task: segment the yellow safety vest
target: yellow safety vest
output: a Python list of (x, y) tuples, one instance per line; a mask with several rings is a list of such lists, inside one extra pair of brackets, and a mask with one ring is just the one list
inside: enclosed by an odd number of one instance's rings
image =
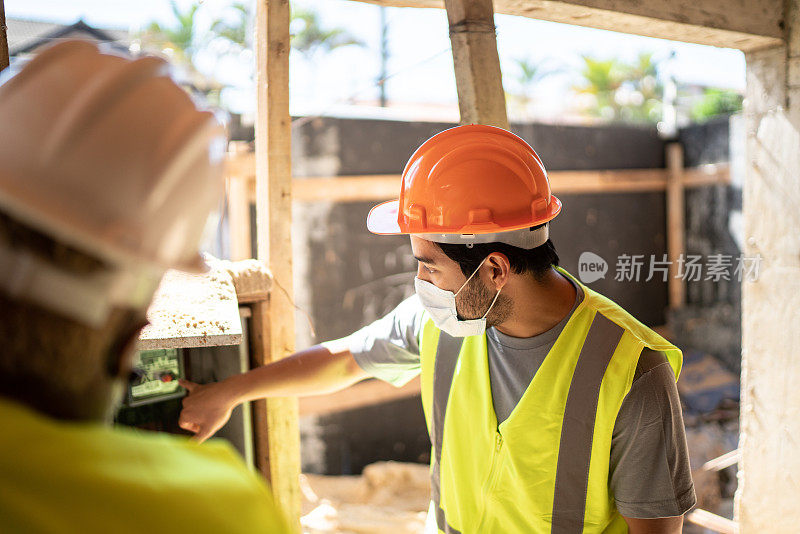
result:
[(664, 352), (677, 378), (682, 364), (682, 352), (609, 299), (587, 287), (561, 267), (555, 268), (583, 288), (584, 300), (577, 306), (516, 407), (504, 422), (497, 424), (491, 393), (486, 334), (455, 339), (435, 327), (431, 319), (424, 321), (420, 339), (422, 403), (432, 442), (432, 509), (440, 532), (469, 533), (616, 533), (629, 531), (615, 505), (608, 481), (612, 433), (619, 408), (631, 385), (642, 348)]
[(110, 428), (97, 423), (54, 420), (18, 403), (0, 397), (0, 419), (4, 428), (0, 434), (0, 531), (4, 534), (71, 534), (100, 533), (131, 534), (163, 532), (178, 534), (283, 534), (291, 532), (282, 514), (277, 510), (267, 485), (247, 468), (232, 447), (221, 440), (212, 440), (203, 444), (191, 443), (187, 438), (124, 428)]

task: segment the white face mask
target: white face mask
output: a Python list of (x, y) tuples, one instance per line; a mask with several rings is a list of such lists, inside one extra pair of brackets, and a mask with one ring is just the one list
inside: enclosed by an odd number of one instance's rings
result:
[(436, 327), (454, 337), (464, 337), (483, 334), (486, 329), (486, 318), (500, 294), (499, 289), (491, 304), (483, 317), (479, 319), (463, 320), (458, 319), (455, 298), (478, 271), (487, 258), (485, 258), (456, 293), (442, 289), (431, 283), (415, 277), (415, 290), (423, 306), (430, 315)]

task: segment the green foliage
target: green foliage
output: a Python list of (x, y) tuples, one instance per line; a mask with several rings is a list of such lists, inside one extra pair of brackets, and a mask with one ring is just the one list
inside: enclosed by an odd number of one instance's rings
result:
[(215, 34), (242, 48), (246, 48), (250, 47), (253, 39), (253, 30), (251, 20), (250, 8), (248, 4), (237, 2), (230, 6), (230, 9), (233, 13), (232, 21), (228, 19), (218, 19), (213, 22), (211, 26), (211, 31)]
[[(293, 32), (291, 39), (291, 46), (309, 60), (313, 60), (318, 51), (329, 52), (337, 48), (353, 45), (364, 46), (363, 42), (355, 38), (344, 29), (336, 27), (332, 28), (323, 27), (316, 12), (306, 8), (294, 8), (291, 15), (291, 28)], [(247, 48), (251, 47), (253, 32), (251, 21), (252, 21), (249, 5), (242, 3), (237, 3), (231, 6), (235, 16), (228, 19), (218, 19), (213, 22), (211, 30), (214, 34), (225, 39), (241, 48)]]
[(355, 38), (344, 29), (336, 27), (332, 28), (324, 28), (320, 23), (318, 14), (312, 10), (304, 8), (292, 9), (292, 19), (291, 26), (293, 30), (291, 46), (311, 62), (318, 51), (330, 52), (337, 48), (354, 45), (363, 46), (363, 42)]
[(610, 120), (643, 123), (656, 123), (660, 117), (663, 94), (663, 86), (658, 80), (658, 63), (654, 61), (652, 53), (642, 53), (630, 64), (616, 58), (603, 60), (586, 56), (582, 56), (583, 64), (580, 71), (582, 82), (573, 88), (577, 93), (592, 95), (592, 103), (585, 111), (592, 115)]
[(564, 72), (561, 68), (553, 65), (552, 62), (546, 59), (538, 61), (528, 57), (526, 58), (517, 58), (513, 60), (515, 68), (512, 72), (510, 77), (515, 83), (518, 90), (514, 92), (506, 91), (506, 98), (509, 104), (518, 106), (523, 112), (527, 112), (529, 104), (534, 100), (533, 93), (537, 85), (545, 79), (549, 77)]
[(198, 48), (202, 45), (199, 41), (195, 26), (197, 12), (200, 6), (199, 2), (194, 3), (182, 12), (174, 0), (170, 4), (174, 18), (174, 23), (168, 26), (163, 25), (155, 21), (151, 22), (140, 36), (143, 44), (163, 50), (172, 50), (174, 59), (183, 62), (189, 66), (193, 66), (193, 60)]
[(705, 88), (702, 99), (695, 104), (691, 110), (691, 116), (692, 120), (700, 122), (707, 120), (720, 115), (727, 115), (741, 111), (743, 99), (741, 95), (731, 90), (712, 88)]

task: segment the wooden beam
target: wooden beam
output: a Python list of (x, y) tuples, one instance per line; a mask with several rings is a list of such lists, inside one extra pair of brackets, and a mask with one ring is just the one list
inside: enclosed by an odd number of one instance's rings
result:
[(398, 388), (376, 379), (363, 381), (344, 390), (330, 394), (304, 397), (299, 399), (299, 411), (301, 416), (308, 415), (324, 415), (393, 401), (420, 395), (420, 386), (419, 377), (402, 386)]
[[(279, 291), (272, 291), (270, 298), (253, 305), (253, 353), (255, 365), (261, 365), (284, 358), (294, 351), (294, 309), (292, 303), (291, 183), (289, 91), (290, 9), (289, 0), (258, 0), (256, 12), (257, 72), (256, 170), (257, 255), (267, 266)], [(299, 531), (299, 520), (301, 509), (298, 410), (296, 398), (272, 398), (254, 403), (257, 465), (269, 481), (276, 501), (291, 523), (294, 531)]]
[(445, 0), (457, 86), (461, 124), (483, 124), (509, 128), (496, 38), (492, 0)]
[[(254, 256), (252, 245), (250, 201), (250, 182), (246, 176), (236, 175), (231, 172), (239, 169), (227, 169), (227, 210), (228, 226), (231, 246), (230, 255), (231, 259), (235, 261), (248, 259)], [(237, 160), (238, 153), (249, 151), (249, 147), (239, 144), (231, 143), (226, 162), (229, 165)]]
[[(235, 261), (248, 259), (253, 257), (253, 238), (250, 228), (250, 198), (250, 188), (254, 181), (248, 179), (247, 175), (239, 174), (240, 169), (237, 164), (240, 160), (240, 154), (249, 154), (249, 147), (240, 143), (231, 143), (228, 149), (228, 157), (225, 162), (226, 166), (226, 179), (228, 222), (228, 233), (230, 237), (231, 248), (230, 253), (231, 259)], [(253, 157), (252, 164), (256, 163)]]
[(721, 534), (739, 534), (739, 529), (737, 523), (731, 520), (702, 509), (695, 509), (686, 516), (687, 521)]
[[(668, 2), (661, 0), (495, 0), (494, 9), (496, 13), (524, 16), (536, 19), (672, 40), (739, 49), (749, 51), (779, 45), (784, 42), (784, 0), (672, 0)], [(374, 4), (398, 7), (443, 8), (443, 0), (359, 0)]]
[(704, 471), (720, 471), (737, 464), (739, 460), (740, 452), (739, 448), (706, 462), (701, 468)]
[(685, 211), (683, 173), (683, 146), (679, 143), (669, 143), (666, 148), (667, 172), (666, 197), (667, 225), (667, 249), (669, 264), (669, 277), (668, 284), (669, 306), (673, 309), (679, 308), (685, 304), (685, 283), (679, 271), (681, 265), (679, 261), (685, 254)]
[(0, 0), (0, 71), (1, 71), (10, 65), (9, 51), (7, 37), (7, 29), (4, 5), (4, 0)]
[[(359, 175), (352, 176), (318, 177), (296, 178), (292, 180), (292, 196), (294, 201), (311, 202), (346, 202), (387, 200), (397, 197), (401, 175)], [(557, 194), (658, 191), (666, 190), (668, 170), (662, 169), (621, 169), (623, 170), (553, 171), (548, 173), (553, 192)], [(730, 171), (727, 163), (705, 165), (701, 167), (684, 169), (681, 178), (682, 187), (687, 188), (730, 183)], [(253, 153), (229, 153), (227, 166), (229, 177), (241, 177), (247, 181), (248, 195), (252, 202), (255, 197), (254, 173), (255, 161)]]

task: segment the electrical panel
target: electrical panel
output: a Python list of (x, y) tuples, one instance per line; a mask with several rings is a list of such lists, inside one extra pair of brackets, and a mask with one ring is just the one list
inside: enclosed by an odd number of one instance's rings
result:
[(132, 375), (129, 384), (126, 405), (132, 407), (152, 403), (183, 396), (185, 391), (178, 383), (178, 378), (183, 378), (183, 361), (181, 349), (162, 349), (154, 350), (139, 351), (134, 358)]

